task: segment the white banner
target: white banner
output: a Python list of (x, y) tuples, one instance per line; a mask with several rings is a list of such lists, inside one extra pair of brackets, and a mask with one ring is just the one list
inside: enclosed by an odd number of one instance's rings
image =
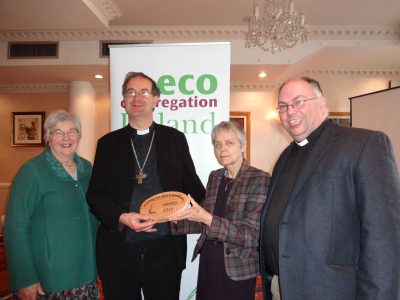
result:
[[(111, 110), (111, 130), (115, 130), (127, 125), (128, 119), (125, 110), (120, 105), (122, 98), (122, 85), (126, 74), (131, 71), (142, 72), (154, 79), (161, 91), (161, 96), (154, 113), (154, 119), (156, 123), (173, 127), (185, 133), (189, 144), (191, 154), (198, 174), (205, 186), (210, 171), (220, 167), (215, 158), (211, 141), (211, 132), (214, 126), (222, 121), (229, 120), (230, 78), (230, 44), (226, 42), (218, 43), (162, 44), (110, 46), (110, 76)], [(197, 280), (198, 258), (193, 264), (190, 261), (198, 235), (188, 235), (188, 254), (187, 267), (182, 276), (181, 291), (180, 299), (195, 299), (195, 291)]]

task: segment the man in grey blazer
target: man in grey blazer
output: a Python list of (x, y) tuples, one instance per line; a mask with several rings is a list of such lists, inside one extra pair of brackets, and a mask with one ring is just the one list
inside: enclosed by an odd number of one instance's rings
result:
[(369, 299), (389, 300), (400, 299), (400, 180), (390, 141), (384, 133), (367, 130), (339, 126), (328, 120), (328, 109), (318, 81), (303, 77), (287, 80), (279, 90), (278, 111), (282, 124), (294, 140), (282, 153), (274, 168), (266, 204), (261, 215), (260, 245), (261, 249), (261, 269), (264, 291), (264, 299), (303, 300), (336, 299), (340, 300)]

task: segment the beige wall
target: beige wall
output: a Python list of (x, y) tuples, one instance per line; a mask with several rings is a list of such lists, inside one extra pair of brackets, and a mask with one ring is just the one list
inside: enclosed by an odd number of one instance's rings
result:
[[(5, 212), (9, 191), (8, 187), (21, 165), (44, 150), (44, 147), (11, 147), (11, 140), (12, 125), (11, 112), (23, 112), (44, 111), (47, 115), (52, 111), (56, 109), (69, 109), (69, 93), (26, 93), (0, 94), (0, 116), (3, 126), (0, 127), (0, 216)], [(109, 131), (110, 125), (109, 114), (110, 108), (108, 93), (100, 94), (96, 97), (96, 129), (95, 131), (96, 139)]]
[(47, 115), (53, 110), (62, 108), (64, 109), (68, 109), (68, 102), (69, 104), (68, 94), (58, 93), (29, 93), (23, 94), (17, 93), (15, 94), (0, 94), (0, 117), (3, 122), (3, 126), (0, 127), (0, 134), (1, 138), (0, 143), (0, 163), (1, 167), (0, 176), (0, 182), (10, 182), (15, 175), (19, 168), (24, 162), (43, 151), (44, 147), (11, 147), (11, 140), (12, 125), (11, 114), (13, 112), (27, 112), (44, 111)]
[(108, 93), (106, 94), (100, 94), (96, 96), (96, 105), (95, 112), (96, 116), (95, 133), (96, 136), (95, 141), (99, 138), (105, 134), (110, 131), (110, 97)]

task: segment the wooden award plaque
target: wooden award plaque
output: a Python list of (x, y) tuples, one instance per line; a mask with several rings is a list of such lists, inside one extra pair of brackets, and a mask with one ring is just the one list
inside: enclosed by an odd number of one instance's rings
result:
[(153, 220), (159, 222), (163, 222), (168, 221), (168, 218), (173, 214), (184, 210), (190, 207), (190, 203), (189, 199), (187, 195), (183, 193), (175, 191), (169, 191), (157, 194), (145, 200), (142, 204), (140, 208), (140, 214), (147, 215)]

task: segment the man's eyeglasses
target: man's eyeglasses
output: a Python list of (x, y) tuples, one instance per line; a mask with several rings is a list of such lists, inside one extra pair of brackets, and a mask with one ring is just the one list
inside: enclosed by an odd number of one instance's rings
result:
[(133, 89), (126, 90), (125, 97), (132, 97), (132, 98), (136, 96), (144, 98), (148, 97), (151, 93), (146, 89), (144, 89), (137, 91)]
[(277, 109), (279, 113), (284, 113), (288, 111), (289, 106), (290, 106), (296, 111), (304, 106), (304, 103), (308, 101), (319, 99), (321, 97), (312, 97), (314, 98), (304, 99), (298, 99), (288, 104), (279, 104), (277, 108), (275, 109)]
[(78, 129), (71, 129), (67, 131), (57, 130), (50, 132), (50, 135), (55, 136), (59, 138), (64, 137), (66, 134), (69, 137), (75, 137), (79, 136), (80, 133)]

